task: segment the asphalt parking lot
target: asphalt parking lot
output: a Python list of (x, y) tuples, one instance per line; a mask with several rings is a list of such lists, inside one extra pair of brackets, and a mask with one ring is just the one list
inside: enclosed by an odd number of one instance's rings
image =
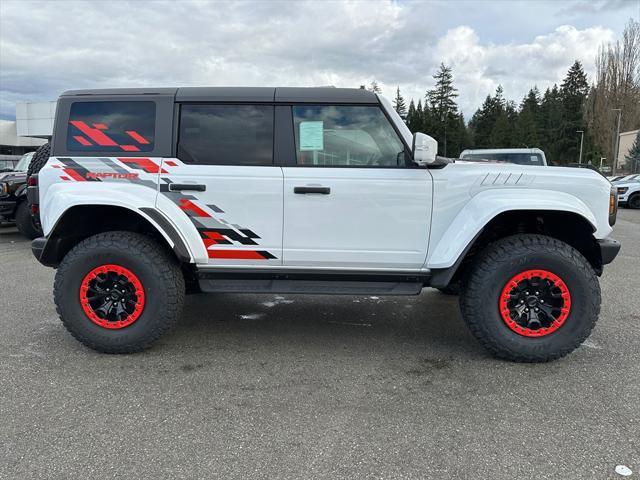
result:
[(589, 341), (573, 354), (555, 363), (539, 365), (512, 364), (490, 358), (468, 333), (458, 313), (457, 300), (427, 288), (419, 297), (188, 296), (181, 325), (147, 353), (112, 357), (90, 351), (72, 339), (57, 318), (51, 295), (54, 271), (40, 266), (31, 255), (29, 243), (12, 228), (0, 227), (0, 478), (436, 478), (547, 479), (621, 478), (613, 471), (617, 464), (628, 465), (640, 479), (640, 212), (622, 209), (613, 236), (622, 241), (622, 252), (602, 277), (603, 303), (600, 321)]

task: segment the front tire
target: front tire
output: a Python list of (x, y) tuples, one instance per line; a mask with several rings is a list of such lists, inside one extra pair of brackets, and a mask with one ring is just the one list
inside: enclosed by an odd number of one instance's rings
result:
[(54, 298), (58, 313), (65, 327), (75, 338), (88, 347), (103, 353), (134, 353), (148, 348), (177, 322), (182, 308), (185, 290), (184, 279), (178, 264), (162, 247), (152, 240), (140, 234), (128, 232), (108, 232), (92, 236), (79, 243), (65, 256), (57, 271), (54, 284)]
[(640, 193), (635, 193), (628, 199), (627, 206), (632, 209), (640, 209)]
[(578, 347), (590, 334), (598, 318), (601, 299), (599, 283), (592, 267), (582, 254), (569, 245), (554, 238), (541, 235), (526, 235), (522, 234), (501, 239), (486, 247), (473, 264), (460, 296), (462, 316), (473, 334), (484, 347), (497, 357), (518, 362), (545, 362), (563, 357)]
[(42, 231), (35, 225), (35, 221), (30, 212), (30, 209), (26, 201), (22, 201), (16, 206), (15, 220), (17, 228), (21, 234), (31, 240), (42, 236)]

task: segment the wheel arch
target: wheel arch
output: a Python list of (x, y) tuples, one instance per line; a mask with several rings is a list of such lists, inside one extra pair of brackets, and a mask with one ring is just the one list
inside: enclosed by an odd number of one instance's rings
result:
[(130, 231), (149, 235), (170, 251), (182, 263), (191, 263), (192, 256), (186, 244), (177, 231), (165, 217), (160, 212), (153, 208), (143, 207), (136, 209), (121, 206), (98, 204), (83, 204), (69, 207), (60, 215), (55, 224), (47, 236), (46, 241), (35, 239), (41, 243), (39, 261), (48, 266), (57, 267), (64, 257), (76, 244), (92, 235), (109, 231)]
[(486, 246), (495, 241), (512, 235), (524, 233), (545, 235), (562, 241), (570, 245), (581, 253), (588, 261), (599, 276), (602, 272), (603, 263), (594, 233), (596, 228), (591, 221), (580, 214), (573, 211), (561, 210), (542, 210), (530, 209), (528, 210), (508, 210), (499, 213), (481, 228), (449, 267), (432, 269), (431, 286), (438, 287), (444, 287), (461, 279), (476, 254), (483, 250)]

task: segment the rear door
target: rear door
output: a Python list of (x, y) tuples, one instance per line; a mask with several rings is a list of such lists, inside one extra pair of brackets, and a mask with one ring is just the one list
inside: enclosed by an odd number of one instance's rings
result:
[[(273, 164), (273, 140), (274, 106), (267, 104), (204, 103), (185, 103), (179, 106), (177, 140), (177, 158), (164, 160), (160, 174), (160, 193), (178, 207), (189, 219), (196, 229), (200, 241), (206, 250), (208, 264), (233, 266), (260, 265), (281, 265), (282, 253), (282, 240), (283, 178), (281, 168)], [(157, 204), (162, 209), (162, 201)]]
[(426, 259), (432, 202), (432, 178), (427, 169), (413, 168), (407, 148), (379, 105), (292, 105), (295, 148), (295, 166), (284, 167), (284, 215), (283, 260), (285, 266), (361, 269), (420, 269)]

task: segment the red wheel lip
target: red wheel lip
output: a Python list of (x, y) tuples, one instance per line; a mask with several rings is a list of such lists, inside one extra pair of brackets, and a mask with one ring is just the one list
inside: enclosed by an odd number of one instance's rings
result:
[[(119, 265), (111, 264), (106, 264), (94, 268), (83, 278), (80, 288), (80, 303), (83, 310), (86, 315), (92, 322), (101, 327), (112, 330), (124, 328), (134, 323), (141, 315), (145, 305), (145, 295), (142, 283), (136, 275), (128, 269)], [(110, 321), (103, 319), (98, 316), (90, 305), (87, 296), (89, 282), (102, 273), (107, 273), (112, 272), (125, 276), (130, 283), (134, 286), (137, 299), (136, 305), (134, 311), (123, 320), (117, 321)]]
[[(527, 337), (543, 337), (551, 334), (558, 330), (566, 321), (569, 315), (571, 307), (571, 296), (568, 288), (565, 282), (557, 275), (547, 270), (537, 269), (530, 269), (517, 274), (507, 281), (501, 292), (499, 299), (499, 309), (502, 319), (509, 329), (520, 335)], [(564, 303), (561, 309), (561, 313), (557, 319), (548, 327), (535, 330), (519, 326), (511, 317), (508, 305), (508, 301), (510, 297), (510, 293), (521, 281), (530, 279), (536, 277), (552, 281), (556, 287), (560, 289)]]

